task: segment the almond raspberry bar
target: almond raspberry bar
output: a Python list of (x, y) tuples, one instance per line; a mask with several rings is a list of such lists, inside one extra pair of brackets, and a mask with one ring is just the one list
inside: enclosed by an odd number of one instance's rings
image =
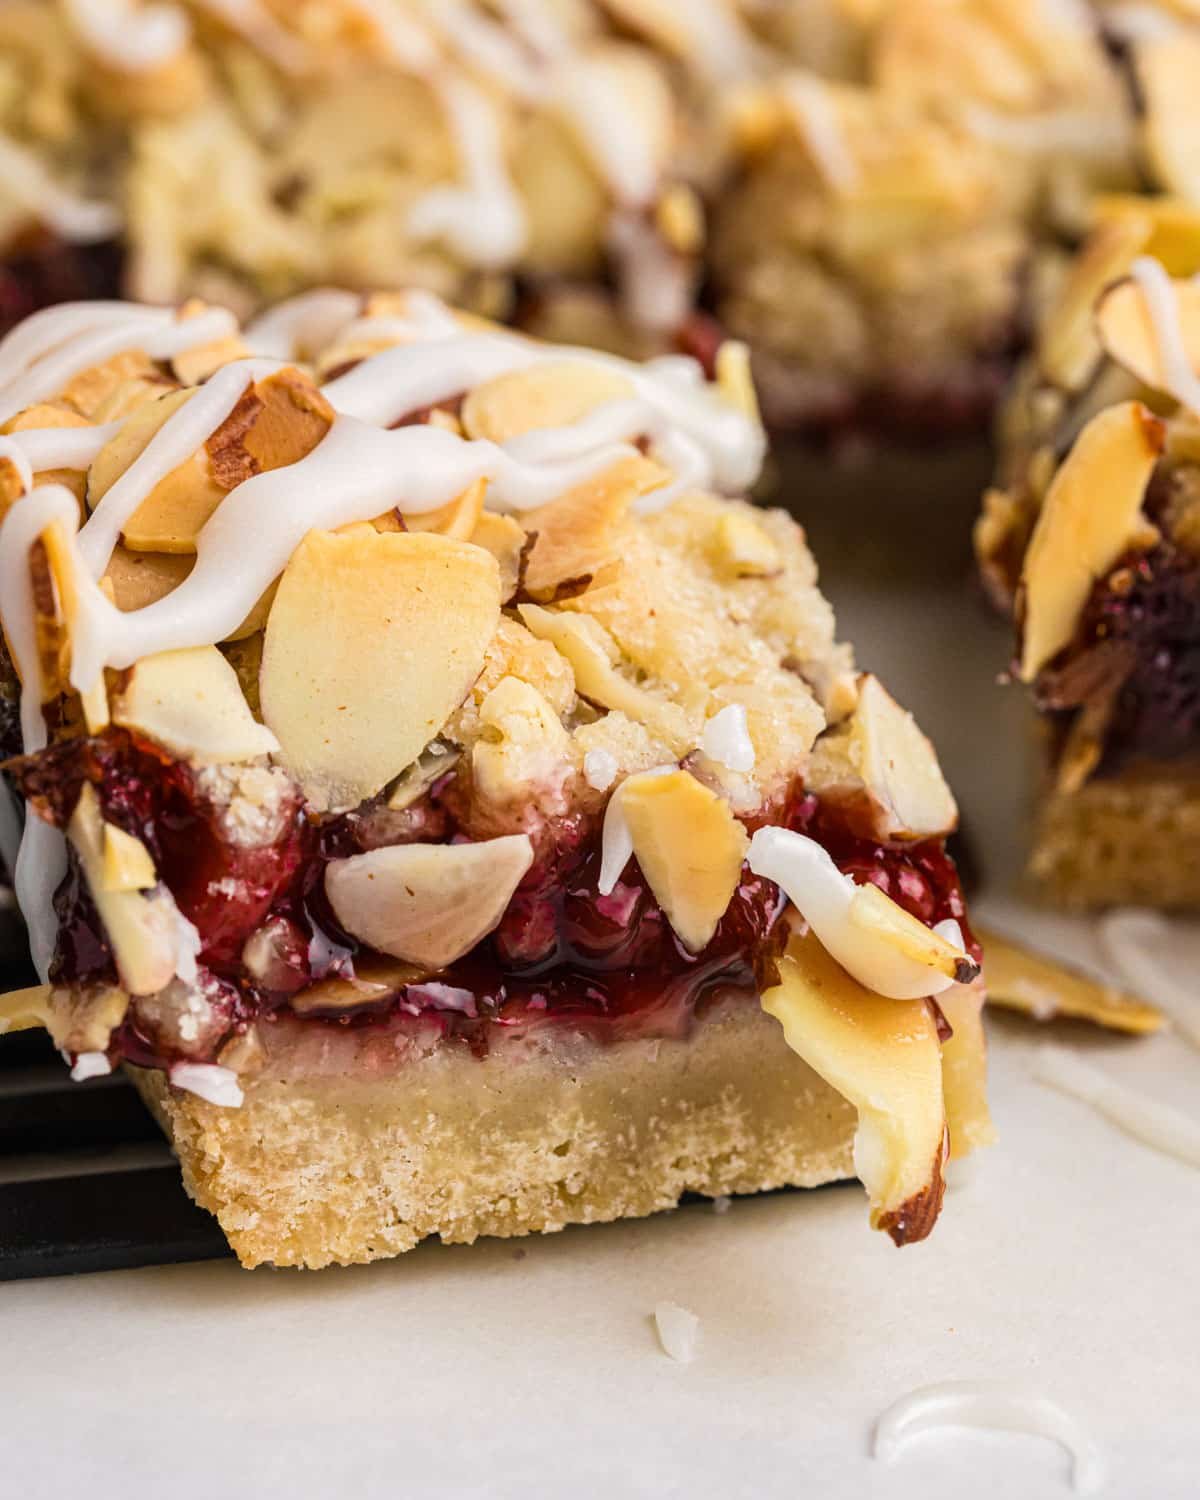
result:
[(1123, 36), (1120, 8), (1026, 0), (905, 0), (905, 4), (751, 4), (728, 0), (429, 0), (8, 0), (0, 14), (0, 253), (39, 267), (39, 286), (0, 281), (0, 317), (61, 284), (103, 284), (119, 244), (128, 295), (164, 304), (197, 294), (248, 313), (273, 297), (328, 282), (360, 288), (414, 284), (544, 336), (643, 354), (675, 348), (710, 356), (722, 329), (751, 343), (770, 420), (811, 426), (884, 424), (905, 436), (975, 423), (989, 410), (1024, 332), (1028, 289), (1058, 252), (1084, 233), (1094, 192), (1134, 191), (1148, 165), (1152, 182), (1175, 192), (1189, 137), (1169, 88), (1146, 87), (1142, 54), (1179, 59), (1179, 36)]
[(1038, 815), (1032, 869), (1058, 900), (1078, 907), (1119, 903), (1188, 907), (1200, 903), (1200, 383), (1200, 293), (1191, 278), (1200, 267), (1200, 216), (1169, 200), (1113, 204), (1040, 328), (1037, 355), (1024, 371), (1005, 415), (1000, 485), (987, 496), (975, 537), (985, 577), (996, 600), (1015, 609), (1019, 633), (1014, 674), (1029, 685), (1044, 725), (1047, 782)]
[(988, 1139), (977, 952), (944, 838), (957, 815), (930, 743), (874, 677), (854, 672), (797, 524), (737, 498), (756, 478), (764, 446), (742, 346), (720, 349), (715, 383), (682, 356), (644, 363), (534, 341), (450, 309), (430, 295), (312, 293), (243, 328), (219, 307), (83, 303), (40, 312), (0, 342), (0, 595), (12, 744), (4, 770), (25, 803), (6, 840), (43, 985), (0, 1001), (0, 1025), (44, 1024), (81, 1078), (126, 1065), (176, 1147), (190, 1193), (216, 1215), (243, 1262), (316, 1266), (396, 1254), (433, 1232), (455, 1241), (652, 1212), (689, 1191), (715, 1195), (862, 1176), (875, 1222), (901, 1244), (927, 1234), (941, 1206), (943, 1159)]

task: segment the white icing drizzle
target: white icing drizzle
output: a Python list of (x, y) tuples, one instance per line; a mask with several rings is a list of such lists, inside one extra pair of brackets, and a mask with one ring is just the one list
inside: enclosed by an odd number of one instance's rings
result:
[(112, 205), (79, 197), (56, 183), (36, 156), (0, 135), (0, 196), (13, 201), (24, 211), (50, 228), (68, 242), (87, 244), (108, 239), (118, 231), (122, 222), (121, 213)]
[(507, 266), (523, 251), (527, 238), (527, 218), (504, 163), (500, 127), (495, 107), (482, 90), (458, 75), (436, 75), (432, 82), (442, 104), (456, 146), (464, 176), (462, 185), (431, 188), (412, 205), (408, 219), (408, 231), (418, 239), (442, 239), (468, 263), (489, 269)]
[(901, 952), (893, 942), (852, 921), (851, 904), (858, 888), (853, 879), (842, 873), (822, 845), (800, 833), (777, 827), (763, 827), (753, 835), (746, 860), (751, 871), (778, 884), (830, 955), (863, 986), (890, 999), (916, 999), (941, 993), (956, 982), (954, 978)]
[(281, 25), (260, 0), (191, 0), (195, 6), (207, 12), (244, 40), (254, 46), (283, 71), (296, 76), (311, 71), (312, 61), (309, 50), (301, 40)]
[(824, 80), (807, 74), (796, 73), (783, 80), (781, 87), (794, 121), (817, 166), (828, 186), (839, 192), (852, 192), (859, 184), (859, 170), (844, 136), (830, 89)]
[(754, 746), (749, 734), (745, 706), (734, 703), (722, 708), (707, 721), (702, 734), (701, 749), (708, 758), (732, 771), (745, 773), (753, 770), (756, 758)]
[(66, 839), (62, 833), (33, 814), (27, 812), (25, 828), (16, 861), (13, 882), (17, 902), (26, 922), (32, 959), (41, 982), (47, 982), (57, 940), (57, 923), (52, 904), (53, 894), (67, 872), (68, 864)]
[(251, 322), (243, 331), (243, 344), (254, 354), (284, 361), (297, 360), (313, 361), (351, 326), (360, 313), (362, 300), (358, 294), (331, 288), (320, 288), (294, 297), (278, 304)]
[(1169, 1017), (1174, 1027), (1193, 1045), (1200, 1048), (1200, 994), (1195, 985), (1180, 981), (1158, 955), (1170, 931), (1170, 923), (1159, 913), (1145, 910), (1123, 909), (1107, 913), (1099, 920), (1098, 931), (1105, 956), (1129, 989), (1158, 1005)]
[(1063, 109), (1020, 115), (1006, 114), (979, 104), (964, 106), (961, 117), (968, 131), (979, 140), (1007, 149), (1042, 156), (1068, 152), (1075, 157), (1106, 158), (1130, 146), (1132, 131), (1130, 123), (1122, 116), (1115, 116), (1099, 110)]
[(150, 72), (173, 59), (189, 42), (191, 31), (187, 16), (178, 6), (167, 4), (140, 4), (135, 0), (63, 0), (67, 16), (88, 48), (102, 61), (117, 70), (128, 73)]
[(9, 434), (6, 440), (35, 474), (55, 469), (83, 470), (88, 468), (103, 448), (120, 430), (122, 422), (115, 421), (93, 427), (31, 428)]
[(604, 59), (580, 56), (557, 69), (555, 96), (559, 106), (573, 123), (581, 142), (617, 201), (629, 207), (645, 207), (653, 201), (661, 174), (658, 153), (641, 111), (622, 99), (612, 85), (611, 69)]
[(1151, 320), (1164, 378), (1161, 387), (1189, 410), (1200, 414), (1200, 383), (1189, 356), (1183, 334), (1178, 304), (1171, 279), (1163, 266), (1154, 258), (1143, 256), (1133, 262), (1130, 274), (1142, 292)]
[(907, 1394), (887, 1409), (875, 1425), (872, 1456), (885, 1463), (892, 1463), (914, 1438), (948, 1427), (970, 1427), (1035, 1435), (1058, 1442), (1070, 1455), (1073, 1486), (1078, 1494), (1094, 1494), (1105, 1484), (1107, 1464), (1092, 1437), (1070, 1413), (1046, 1396), (993, 1381), (960, 1380), (930, 1385)]
[(1171, 1106), (1117, 1082), (1078, 1055), (1060, 1047), (1046, 1045), (1039, 1049), (1032, 1072), (1038, 1081), (1087, 1104), (1127, 1134), (1153, 1149), (1200, 1169), (1200, 1121)]
[[(6, 422), (25, 408), (58, 394), (77, 374), (130, 350), (141, 349), (152, 359), (166, 359), (236, 332), (236, 319), (224, 309), (212, 308), (194, 317), (177, 321), (174, 310), (132, 306), (124, 320), (106, 317), (96, 323), (88, 323), (72, 336), (32, 354), (15, 375), (6, 377), (6, 354), (10, 353), (8, 338), (0, 343), (0, 423)], [(67, 304), (61, 311), (69, 314), (78, 304)]]
[(394, 0), (351, 0), (354, 9), (372, 24), (390, 59), (416, 73), (424, 73), (436, 64), (437, 50), (428, 32), (413, 20), (400, 12)]
[(112, 1066), (104, 1052), (98, 1051), (78, 1053), (70, 1070), (70, 1076), (73, 1082), (80, 1082), (97, 1077), (106, 1076), (112, 1072)]
[[(570, 443), (581, 453), (597, 442), (644, 435), (657, 439), (658, 450), (682, 486), (707, 486), (728, 493), (743, 492), (756, 481), (765, 452), (763, 428), (698, 378), (700, 368), (691, 361), (682, 366), (678, 358), (642, 364), (581, 347), (540, 345), (511, 333), (467, 331), (441, 320), (446, 310), (436, 299), (412, 300), (417, 310), (413, 321), (394, 324), (417, 340), (374, 355), (325, 387), (325, 394), (337, 410), (380, 425), (392, 424), (418, 408), (451, 398), (508, 372), (554, 362), (587, 362), (620, 374), (630, 383), (643, 411), (627, 403), (612, 402), (550, 438), (561, 458)], [(677, 490), (654, 492), (657, 503), (667, 504)], [(508, 448), (529, 457), (529, 444), (516, 449)]]
[(216, 1064), (192, 1063), (175, 1063), (168, 1071), (170, 1083), (175, 1087), (194, 1094), (218, 1107), (239, 1108), (244, 1101), (244, 1095), (236, 1073), (230, 1069)]
[(461, 0), (438, 0), (429, 10), (429, 19), (443, 39), (461, 60), (484, 76), (492, 79), (517, 98), (527, 102), (538, 102), (546, 96), (546, 80), (544, 72), (511, 32)]

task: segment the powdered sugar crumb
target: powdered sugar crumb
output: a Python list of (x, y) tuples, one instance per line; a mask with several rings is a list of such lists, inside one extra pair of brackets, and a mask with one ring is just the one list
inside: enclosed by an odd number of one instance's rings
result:
[(662, 1301), (655, 1306), (654, 1318), (659, 1339), (664, 1352), (677, 1363), (688, 1364), (694, 1360), (699, 1334), (699, 1318), (692, 1312), (671, 1301)]

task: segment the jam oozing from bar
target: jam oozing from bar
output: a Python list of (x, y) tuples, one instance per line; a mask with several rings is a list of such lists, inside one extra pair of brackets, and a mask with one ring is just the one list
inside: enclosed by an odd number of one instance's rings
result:
[(1200, 743), (1200, 561), (1165, 540), (1148, 552), (1127, 554), (1094, 588), (1082, 616), (1075, 641), (1060, 658), (1040, 675), (1034, 690), (1040, 707), (1067, 718), (1072, 711), (1107, 699), (1110, 703), (1100, 772), (1116, 770), (1138, 755), (1164, 760), (1195, 754)]
[(90, 245), (68, 244), (47, 231), (40, 230), (24, 237), (0, 262), (0, 336), (34, 312), (60, 302), (119, 296), (122, 253), (118, 245), (110, 242)]
[[(549, 827), (537, 843), (540, 852), (495, 931), (469, 954), (434, 974), (421, 975), (352, 1010), (311, 1014), (309, 1024), (376, 1025), (409, 1015), (485, 1051), (494, 1028), (565, 1022), (603, 1038), (682, 1035), (714, 994), (756, 996), (759, 976), (782, 944), (784, 899), (775, 885), (746, 871), (711, 942), (697, 955), (682, 947), (633, 860), (610, 896), (598, 894), (602, 833), (597, 819), (571, 814)], [(371, 844), (379, 828), (370, 808), (327, 820), (308, 818), (298, 801), (287, 806), (278, 838), (250, 850), (224, 838), (220, 814), (192, 769), (125, 731), (111, 729), (91, 739), (69, 741), (15, 763), (16, 777), (33, 804), (59, 824), (66, 823), (85, 779), (96, 787), (105, 818), (144, 841), (181, 912), (200, 932), (200, 992), (218, 1011), (221, 1024), (188, 1059), (209, 1059), (231, 1030), (284, 1011), (293, 997), (319, 980), (353, 975), (380, 962), (339, 927), (322, 893), (325, 865)], [(855, 835), (836, 812), (797, 785), (783, 802), (747, 822), (790, 827), (818, 840), (854, 880), (874, 883), (924, 923), (957, 919), (973, 955), (979, 952), (967, 924), (957, 872), (940, 839), (888, 846)], [(112, 955), (75, 862), (55, 899), (61, 932), (53, 979), (74, 986), (116, 981)], [(389, 841), (450, 839), (458, 832), (451, 771), (415, 807), (388, 824)], [(148, 1065), (165, 1066), (180, 1056), (136, 1001), (114, 1042), (121, 1056)], [(253, 933), (269, 939), (270, 962), (247, 969), (242, 950)]]

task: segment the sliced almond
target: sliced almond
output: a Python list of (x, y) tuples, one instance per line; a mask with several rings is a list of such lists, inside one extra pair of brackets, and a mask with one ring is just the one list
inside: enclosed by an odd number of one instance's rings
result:
[(1135, 50), (1136, 70), (1144, 101), (1142, 139), (1146, 156), (1162, 188), (1193, 203), (1200, 202), (1200, 125), (1196, 117), (1196, 81), (1200, 74), (1200, 38), (1176, 28), (1169, 35), (1141, 39)]
[(861, 677), (856, 705), (848, 719), (818, 739), (812, 754), (805, 785), (825, 800), (843, 805), (856, 822), (861, 821), (870, 835), (879, 839), (916, 839), (945, 835), (957, 826), (958, 808), (943, 776), (935, 750), (909, 713), (897, 704), (875, 676), (868, 674)]
[(983, 986), (977, 983), (969, 987), (958, 986), (941, 994), (937, 1001), (952, 1029), (952, 1036), (942, 1044), (943, 1088), (952, 1159), (958, 1159), (994, 1142), (996, 1135), (989, 1108), (987, 1092), (987, 1052), (982, 1013), (985, 998)]
[(243, 695), (236, 671), (214, 646), (205, 646), (145, 656), (130, 670), (112, 700), (113, 722), (147, 736), (178, 756), (200, 765), (246, 761), (274, 753), (280, 746), (274, 734), (254, 718)]
[(1073, 638), (1081, 612), (1097, 579), (1112, 567), (1143, 524), (1142, 501), (1164, 443), (1164, 426), (1137, 402), (1127, 402), (1100, 412), (1084, 429), (1052, 481), (1036, 523), (1023, 566), (1024, 615), (1020, 678), (1028, 682)]
[(1149, 197), (1138, 194), (1101, 194), (1092, 201), (1092, 213), (1095, 223), (1102, 225), (1118, 220), (1140, 219), (1150, 224), (1149, 236), (1140, 248), (1140, 252), (1160, 262), (1172, 277), (1188, 277), (1200, 270), (1200, 207), (1181, 198), (1171, 197)]
[(496, 560), (481, 548), (429, 533), (379, 533), (369, 528), (353, 535), (311, 531), (293, 555), (283, 575), (267, 622), (260, 679), (263, 716), (281, 744), (281, 758), (316, 808), (346, 809), (377, 793), (435, 738), (478, 676), (501, 610)]
[(621, 460), (608, 469), (555, 500), (523, 515), (524, 530), (536, 537), (528, 556), (523, 585), (530, 595), (550, 597), (564, 584), (588, 581), (618, 556), (621, 525), (634, 498), (664, 482), (664, 470), (637, 454)]
[(107, 982), (51, 988), (46, 1026), (57, 1047), (69, 1053), (104, 1053), (111, 1043), (112, 1033), (122, 1024), (130, 1004), (130, 996), (122, 989)]
[(388, 960), (362, 958), (356, 961), (353, 974), (334, 976), (317, 982), (294, 995), (289, 1002), (292, 1011), (301, 1016), (339, 1013), (387, 1000), (408, 984), (417, 983), (428, 976), (428, 970), (409, 964)]
[(854, 1152), (855, 1168), (869, 1195), (872, 1226), (887, 1231), (899, 1246), (928, 1236), (940, 1210), (944, 1189), (942, 1170), (946, 1148), (946, 1118), (943, 1098), (941, 1050), (935, 1021), (926, 1002), (886, 1000), (857, 984), (810, 933), (803, 937), (793, 936), (778, 963), (779, 983), (762, 993), (762, 1007), (781, 1022), (788, 1045), (857, 1109), (859, 1120)]
[(707, 947), (737, 888), (750, 839), (724, 799), (684, 770), (675, 770), (664, 775), (635, 777), (623, 784), (618, 794), (637, 860), (654, 896), (681, 942), (693, 953)]
[(848, 912), (850, 922), (864, 937), (888, 942), (906, 959), (960, 985), (970, 984), (978, 977), (980, 970), (975, 960), (913, 916), (876, 886), (870, 883), (856, 886)]
[(179, 913), (171, 896), (160, 887), (150, 894), (129, 890), (109, 890), (106, 879), (106, 829), (95, 788), (85, 782), (67, 829), (112, 950), (122, 988), (132, 995), (152, 994), (163, 988), (174, 976), (177, 962)]
[[(1163, 356), (1163, 344), (1144, 290), (1136, 281), (1126, 280), (1111, 288), (1102, 298), (1096, 307), (1096, 327), (1106, 352), (1145, 386), (1179, 397), (1170, 369)], [(1193, 371), (1200, 370), (1200, 288), (1193, 281), (1175, 280), (1172, 285), (1178, 328)]]
[(527, 533), (513, 517), (485, 510), (479, 516), (470, 538), (472, 543), (490, 552), (496, 559), (500, 576), (501, 599), (507, 603), (516, 592), (519, 584), (523, 559), (528, 541)]
[(462, 750), (444, 740), (434, 740), (422, 753), (398, 778), (388, 795), (387, 806), (391, 811), (403, 811), (421, 799), (434, 783), (455, 767), (461, 758)]
[(119, 544), (114, 550), (103, 577), (111, 583), (113, 601), (121, 611), (131, 611), (143, 608), (163, 598), (181, 583), (194, 566), (194, 556), (156, 552), (134, 552)]
[(1139, 1035), (1155, 1032), (1164, 1026), (1166, 1018), (1155, 1006), (1041, 954), (990, 929), (978, 933), (985, 952), (984, 969), (988, 1003), (1006, 1009), (1015, 1010), (1043, 1022), (1061, 1018), (1090, 1021), (1113, 1030)]
[(48, 1028), (51, 985), (45, 984), (25, 988), (0, 995), (0, 1034), (29, 1029)]
[(1103, 223), (1089, 239), (1081, 255), (1077, 258), (1055, 303), (1052, 315), (1045, 320), (1038, 337), (1037, 358), (1040, 371), (1051, 384), (1067, 392), (1081, 391), (1099, 364), (1101, 350), (1093, 323), (1095, 304), (1106, 287), (1127, 273), (1135, 258), (1143, 251), (1152, 231), (1149, 219), (1132, 215)]
[(375, 950), (436, 971), (470, 951), (498, 925), (515, 890), (533, 861), (533, 846), (526, 835), (512, 835), (481, 842), (446, 845), (412, 844), (382, 848), (331, 863), (325, 873), (325, 889), (336, 916), (347, 931)]
[(153, 860), (145, 846), (140, 840), (115, 825), (104, 823), (103, 871), (102, 878), (106, 891), (134, 891), (150, 889), (158, 882)]
[(472, 540), (482, 514), (487, 488), (487, 480), (482, 478), (477, 480), (447, 505), (430, 512), (405, 516), (405, 524), (409, 530), (435, 532), (453, 539), (464, 541)]
[[(126, 544), (134, 549), (172, 553), (194, 553), (196, 536), (227, 493), (212, 474), (204, 448), (199, 448), (160, 481), (129, 518), (122, 532)], [(93, 510), (122, 475), (131, 467), (165, 423), (193, 397), (194, 391), (182, 389), (136, 408), (125, 420), (120, 430), (95, 458), (88, 475), (88, 503)]]
[(462, 404), (461, 422), (468, 437), (502, 443), (533, 430), (556, 429), (575, 423), (598, 407), (612, 401), (630, 398), (634, 393), (632, 385), (623, 375), (606, 367), (564, 356), (563, 360), (537, 364), (496, 377), (469, 393)]
[[(135, 550), (172, 553), (194, 553), (199, 532), (230, 489), (259, 472), (293, 463), (306, 455), (327, 432), (334, 413), (309, 380), (287, 367), (250, 387), (231, 413), (206, 442), (158, 483), (126, 521), (122, 534), (127, 545)], [(195, 393), (189, 390), (176, 392), (136, 409), (92, 464), (87, 495), (93, 509), (144, 450), (156, 433)]]
[(694, 747), (694, 736), (686, 714), (678, 705), (658, 699), (620, 674), (615, 667), (616, 649), (601, 627), (589, 617), (549, 610), (537, 605), (521, 605), (518, 612), (529, 631), (539, 639), (550, 641), (572, 665), (578, 691), (582, 696), (607, 708), (620, 711), (647, 728), (681, 757)]

